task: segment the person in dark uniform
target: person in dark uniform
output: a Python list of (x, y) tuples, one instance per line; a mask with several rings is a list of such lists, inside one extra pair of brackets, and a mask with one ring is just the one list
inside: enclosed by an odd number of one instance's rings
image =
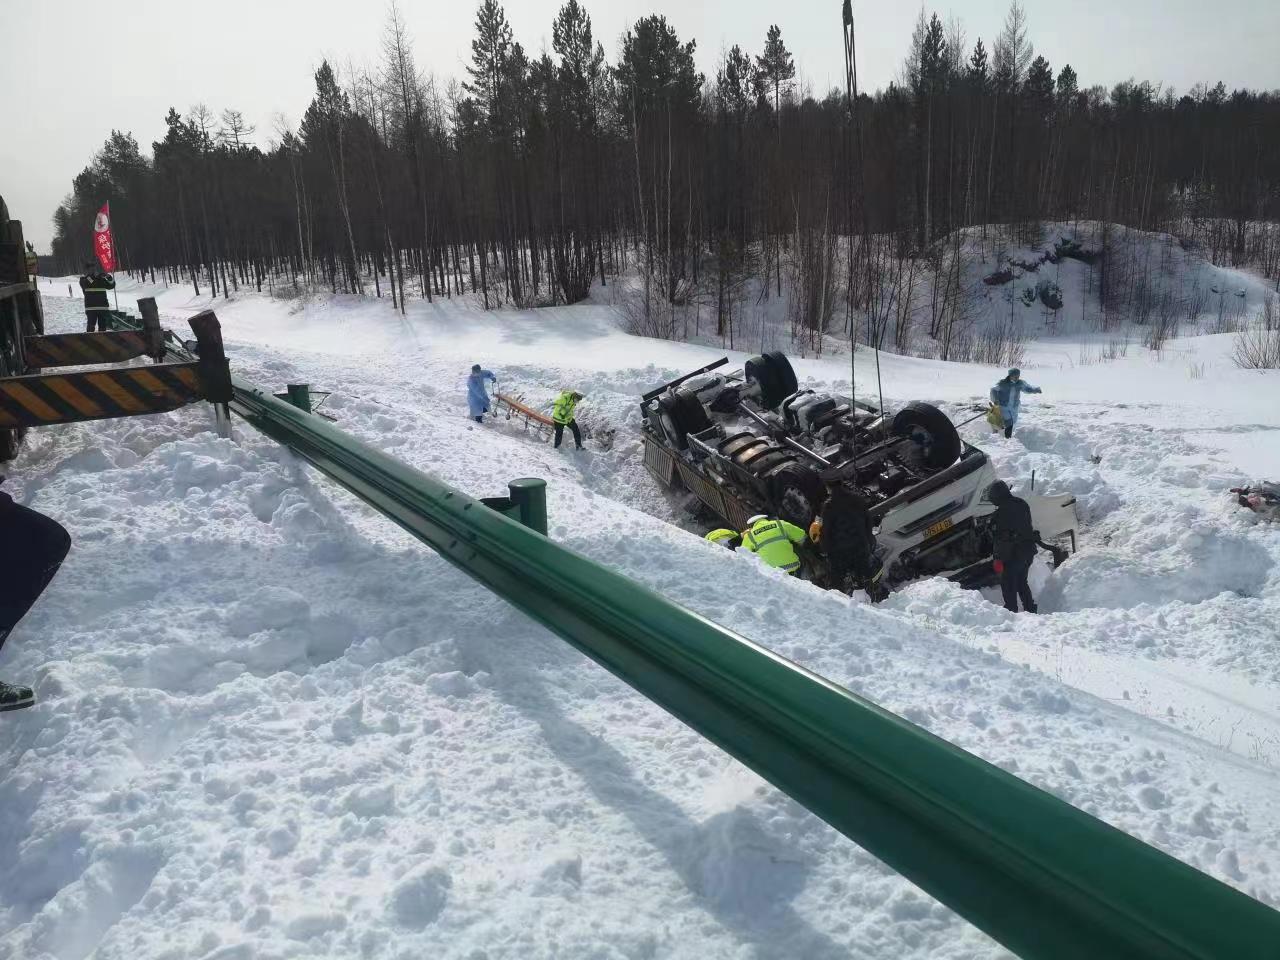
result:
[(997, 481), (988, 488), (987, 497), (997, 508), (993, 518), (994, 569), (1000, 575), (1004, 606), (1014, 613), (1018, 612), (1020, 599), (1024, 611), (1032, 614), (1039, 612), (1028, 582), (1028, 573), (1035, 556), (1040, 536), (1033, 526), (1030, 509), (1026, 501), (1014, 496), (1005, 482)]
[(876, 539), (867, 501), (856, 491), (833, 475), (827, 479), (828, 496), (815, 525), (818, 540), (828, 559), (830, 587), (843, 590), (849, 577), (853, 575), (875, 603), (888, 595), (882, 584), (884, 569), (875, 553)]
[(115, 280), (90, 261), (85, 264), (85, 274), (78, 280), (84, 295), (84, 305), (87, 321), (87, 332), (95, 332), (95, 327), (105, 333), (111, 328), (106, 316), (110, 310), (107, 293), (115, 287)]
[[(70, 548), (71, 540), (67, 531), (54, 520), (13, 502), (8, 494), (0, 492), (0, 648), (20, 620), (24, 617), (58, 571)], [(29, 688), (0, 681), (0, 713), (30, 707), (34, 702), (34, 692)]]

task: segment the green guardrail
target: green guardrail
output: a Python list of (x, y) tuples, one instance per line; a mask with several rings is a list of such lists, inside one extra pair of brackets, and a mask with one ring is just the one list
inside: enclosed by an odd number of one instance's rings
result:
[(427, 544), (457, 566), (725, 750), (850, 838), (1020, 956), (1037, 960), (1120, 958), (1128, 960), (1277, 960), (1280, 956), (1280, 913), (758, 645), (634, 583), (248, 383), (235, 380), (233, 410)]

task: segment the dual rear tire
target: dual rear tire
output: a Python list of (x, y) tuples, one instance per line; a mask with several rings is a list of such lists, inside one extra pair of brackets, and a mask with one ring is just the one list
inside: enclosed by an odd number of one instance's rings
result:
[(773, 410), (779, 407), (786, 398), (796, 393), (798, 386), (797, 377), (789, 360), (781, 351), (771, 351), (747, 361), (745, 365), (745, 378), (749, 384), (757, 384), (761, 391), (760, 404), (764, 409)]
[(696, 393), (690, 389), (682, 388), (658, 398), (658, 413), (664, 433), (676, 449), (685, 450), (688, 446), (688, 435), (701, 433), (710, 428), (712, 424), (705, 409)]

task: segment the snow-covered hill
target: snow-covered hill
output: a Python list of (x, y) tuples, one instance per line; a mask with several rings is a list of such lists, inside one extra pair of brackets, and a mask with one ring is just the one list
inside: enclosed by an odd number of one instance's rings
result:
[[(64, 523), (76, 539), (65, 569), (5, 648), (0, 676), (36, 681), (41, 703), (0, 723), (0, 958), (541, 957), (969, 958), (1005, 956), (993, 943), (708, 744), (270, 442), (241, 425), (235, 443), (213, 436), (209, 411), (197, 407), (167, 415), (37, 431), (4, 488)], [(1043, 388), (1012, 441), (967, 428), (1014, 486), (1077, 493), (1089, 525), (1077, 556), (1058, 573), (1038, 572), (1044, 617), (1013, 617), (983, 597), (941, 582), (918, 583), (877, 608), (796, 582), (699, 540), (700, 528), (646, 476), (638, 458), (638, 394), (720, 355), (708, 348), (627, 337), (604, 307), (496, 314), (414, 303), (405, 319), (383, 304), (338, 299), (299, 304), (248, 297), (216, 304), (236, 372), (266, 386), (309, 380), (343, 428), (475, 495), (497, 495), (517, 475), (549, 479), (552, 537), (767, 645), (1270, 904), (1280, 904), (1280, 674), (1280, 531), (1233, 507), (1225, 489), (1260, 473), (1280, 474), (1280, 375), (1239, 372), (1228, 360), (1229, 337), (1198, 337), (1103, 362), (1081, 341), (1045, 340), (1030, 348), (1025, 375)], [(618, 429), (613, 450), (555, 451), (505, 421), (478, 426), (465, 420), (462, 384), (471, 362), (482, 362), (537, 402), (570, 385), (586, 392), (585, 414)], [(992, 368), (883, 357), (886, 400), (933, 399), (959, 414), (986, 395)], [(157, 292), (170, 327), (206, 303), (185, 291), (137, 289), (120, 299)], [(808, 383), (849, 387), (848, 358), (796, 364)], [(75, 329), (80, 305), (45, 285), (50, 328)], [(858, 356), (859, 389), (874, 382), (874, 361)]]

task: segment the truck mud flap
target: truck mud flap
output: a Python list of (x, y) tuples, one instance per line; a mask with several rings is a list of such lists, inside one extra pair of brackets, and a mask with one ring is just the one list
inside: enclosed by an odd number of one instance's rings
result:
[(1069, 538), (1072, 553), (1076, 552), (1077, 546), (1076, 537), (1079, 526), (1076, 497), (1070, 494), (1056, 495), (1041, 495), (1031, 494), (1024, 497), (1028, 504), (1032, 515), (1032, 521), (1042, 540), (1061, 542)]

